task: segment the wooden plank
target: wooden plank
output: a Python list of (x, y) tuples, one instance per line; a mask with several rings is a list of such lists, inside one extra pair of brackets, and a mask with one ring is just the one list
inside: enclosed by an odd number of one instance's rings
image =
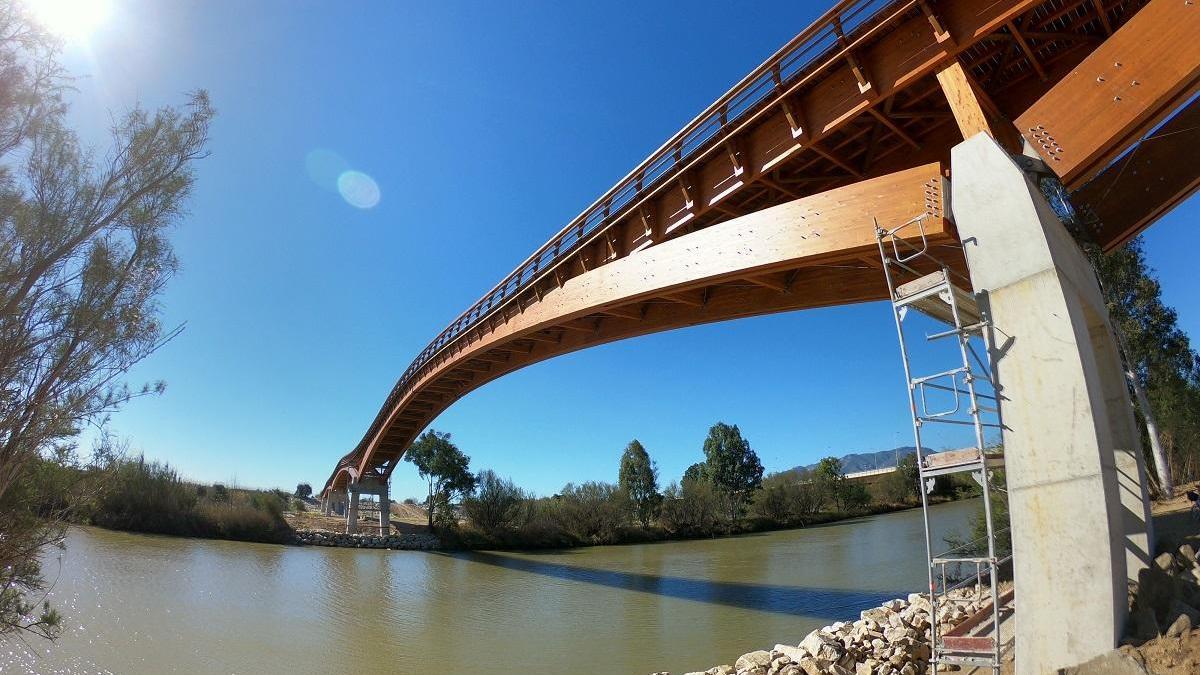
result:
[[(977, 626), (984, 623), (993, 617), (993, 605), (989, 602), (986, 606), (980, 609), (943, 635), (943, 639), (955, 637), (963, 637)], [(997, 602), (1002, 608), (1014, 599), (1015, 589), (1011, 588), (998, 595)]]
[(1088, 212), (1099, 220), (1092, 235), (1105, 251), (1110, 251), (1122, 245), (1186, 199), (1200, 187), (1200, 103), (1198, 99), (1187, 106), (1140, 145), (1071, 195), (1072, 202), (1082, 211)]
[(955, 120), (964, 139), (970, 138), (983, 131), (1004, 144), (1014, 136), (1006, 132), (986, 109), (984, 98), (958, 60), (951, 62), (937, 71), (936, 77), (949, 104)]
[(1178, 0), (1152, 0), (1022, 114), (1016, 119), (1020, 132), (1070, 190), (1082, 185), (1188, 98), (1200, 84), (1200, 4)]
[(956, 652), (965, 653), (987, 654), (994, 652), (994, 639), (990, 637), (947, 636), (942, 639), (942, 643), (946, 649)]

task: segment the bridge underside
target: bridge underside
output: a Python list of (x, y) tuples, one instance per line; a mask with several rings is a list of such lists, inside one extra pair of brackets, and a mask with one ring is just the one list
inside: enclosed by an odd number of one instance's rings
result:
[[(1198, 182), (1197, 103), (1188, 105), (1155, 134), (1172, 133), (1172, 143), (1145, 142), (1129, 152), (1148, 131), (1185, 105), (1200, 83), (1200, 26), (1194, 6), (1172, 0), (970, 0), (874, 3), (842, 2), (684, 129), (448, 327), (413, 363), (389, 396), (361, 443), (338, 463), (325, 488), (340, 488), (368, 470), (388, 476), (412, 440), (439, 413), (467, 392), (520, 367), (567, 352), (637, 335), (752, 315), (881, 299), (886, 294), (873, 245), (872, 217), (890, 226), (924, 213), (930, 241), (948, 249), (939, 255), (962, 263), (955, 232), (942, 213), (950, 148), (983, 130), (1017, 153), (1023, 144), (1035, 151), (1090, 216), (1096, 240), (1107, 249), (1123, 243), (1194, 191)], [(852, 13), (866, 4), (883, 7), (866, 18)]]
[[(465, 341), (449, 350), (396, 408), (371, 456), (371, 465), (389, 472), (415, 437), (441, 411), (473, 389), (524, 366), (579, 349), (649, 333), (755, 315), (883, 299), (888, 295), (880, 267), (873, 219), (892, 226), (920, 217), (930, 245), (945, 249), (942, 255), (965, 271), (960, 248), (943, 212), (944, 178), (939, 164), (931, 164), (762, 210), (672, 240), (566, 280), (561, 288), (474, 341)], [(338, 489), (357, 475), (358, 467), (345, 467), (331, 484)]]

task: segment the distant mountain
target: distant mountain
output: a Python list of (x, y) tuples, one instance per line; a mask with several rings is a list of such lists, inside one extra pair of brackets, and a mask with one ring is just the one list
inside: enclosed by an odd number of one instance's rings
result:
[[(903, 446), (898, 448), (866, 453), (852, 453), (839, 457), (844, 474), (881, 468), (888, 468), (896, 466), (898, 458), (902, 458), (907, 455), (915, 453), (915, 446)], [(795, 469), (806, 470), (816, 469), (817, 463), (811, 465), (794, 467)]]

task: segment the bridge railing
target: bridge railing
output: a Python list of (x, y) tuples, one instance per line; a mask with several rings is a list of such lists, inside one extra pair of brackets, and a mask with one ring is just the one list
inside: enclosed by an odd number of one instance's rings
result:
[(653, 193), (693, 165), (764, 109), (764, 103), (773, 103), (801, 79), (833, 63), (821, 58), (840, 49), (844, 50), (888, 9), (902, 4), (905, 10), (917, 4), (917, 0), (842, 0), (733, 87), (616, 184), (451, 323), (422, 350), (400, 378), (362, 442), (344, 461), (360, 450), (377, 433), (389, 411), (406, 392), (417, 372), (449, 345), (577, 251), (579, 247), (627, 215)]

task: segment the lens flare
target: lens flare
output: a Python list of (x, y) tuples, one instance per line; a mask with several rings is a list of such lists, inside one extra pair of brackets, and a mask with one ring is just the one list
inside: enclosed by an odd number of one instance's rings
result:
[(365, 173), (354, 170), (348, 170), (339, 175), (337, 181), (337, 189), (345, 201), (356, 208), (367, 209), (374, 207), (379, 203), (381, 195), (380, 190), (375, 180)]
[(337, 190), (337, 184), (339, 176), (350, 169), (349, 163), (337, 153), (332, 150), (321, 148), (316, 148), (307, 153), (305, 157), (305, 168), (311, 180), (322, 188), (330, 190)]
[(112, 9), (110, 0), (33, 0), (30, 7), (37, 21), (50, 31), (67, 39), (74, 40), (86, 40), (108, 18)]

